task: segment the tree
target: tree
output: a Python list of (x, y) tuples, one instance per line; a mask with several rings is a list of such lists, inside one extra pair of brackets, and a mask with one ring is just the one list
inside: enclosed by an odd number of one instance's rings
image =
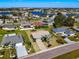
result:
[(73, 18), (69, 16), (68, 18), (64, 20), (64, 25), (67, 26), (73, 26), (75, 21), (75, 19), (73, 19)]
[(55, 27), (68, 26), (73, 26), (75, 21), (75, 19), (70, 16), (69, 17), (65, 17), (63, 14), (59, 13), (58, 13), (54, 20), (55, 23), (54, 26)]
[(66, 19), (66, 18), (62, 13), (58, 13), (54, 20), (55, 24), (53, 24), (57, 27), (61, 27), (63, 24), (64, 19)]

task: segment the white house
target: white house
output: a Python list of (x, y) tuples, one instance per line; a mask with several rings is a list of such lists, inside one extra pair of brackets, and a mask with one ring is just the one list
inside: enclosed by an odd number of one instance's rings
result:
[(41, 31), (36, 31), (31, 33), (32, 37), (35, 39), (42, 39), (43, 37), (47, 37), (47, 38), (51, 37), (50, 33), (49, 32), (44, 30), (39, 30)]
[(79, 18), (75, 18), (75, 21), (79, 22)]
[(3, 20), (1, 18), (0, 20), (0, 25), (4, 24), (3, 23)]
[(15, 25), (10, 25), (4, 24), (6, 25), (3, 25), (2, 29), (5, 30), (16, 30), (17, 29)]
[(20, 30), (30, 30), (34, 29), (34, 27), (31, 22), (27, 21), (22, 21), (20, 22), (21, 26), (20, 24)]

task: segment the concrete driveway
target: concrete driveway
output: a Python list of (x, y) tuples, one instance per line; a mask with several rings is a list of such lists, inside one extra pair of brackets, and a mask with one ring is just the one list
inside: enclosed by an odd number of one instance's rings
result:
[(40, 49), (41, 50), (45, 50), (46, 48), (46, 47), (42, 41), (41, 39), (36, 39), (36, 42), (38, 46)]

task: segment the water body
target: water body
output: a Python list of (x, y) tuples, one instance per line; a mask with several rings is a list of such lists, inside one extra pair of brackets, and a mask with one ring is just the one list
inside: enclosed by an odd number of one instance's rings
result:
[[(34, 15), (56, 15), (54, 14), (47, 14), (40, 12), (30, 12)], [(79, 16), (79, 14), (66, 14), (66, 16)]]
[(66, 16), (79, 16), (79, 14), (66, 14)]

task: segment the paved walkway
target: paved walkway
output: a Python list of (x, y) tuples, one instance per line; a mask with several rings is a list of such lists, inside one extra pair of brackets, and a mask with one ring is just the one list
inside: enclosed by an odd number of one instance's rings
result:
[(36, 42), (38, 46), (40, 49), (41, 50), (45, 50), (46, 48), (46, 47), (42, 41), (41, 39), (36, 39)]
[(72, 41), (66, 37), (66, 38), (63, 39), (68, 43), (74, 43), (74, 41)]

